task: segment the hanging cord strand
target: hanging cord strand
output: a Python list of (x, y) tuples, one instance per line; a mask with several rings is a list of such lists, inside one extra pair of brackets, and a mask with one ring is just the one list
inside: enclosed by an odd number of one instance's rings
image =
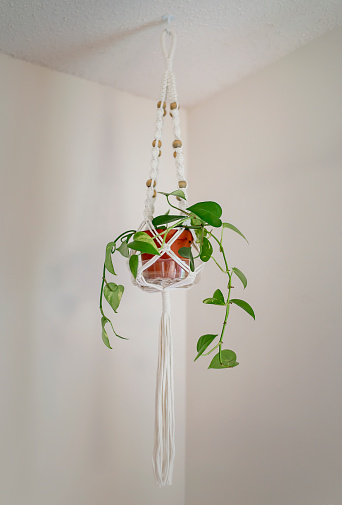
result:
[(155, 127), (154, 141), (153, 142), (151, 163), (149, 177), (147, 184), (147, 193), (145, 203), (144, 217), (147, 219), (152, 220), (154, 211), (155, 197), (155, 190), (157, 183), (159, 163), (159, 159), (161, 152), (160, 150), (162, 134), (164, 110), (165, 112), (164, 104), (166, 105), (169, 70), (166, 70), (162, 78), (160, 99), (158, 103), (157, 112), (157, 117)]
[[(156, 125), (152, 151), (152, 155), (150, 173), (148, 183), (144, 214), (145, 219), (152, 220), (154, 212), (159, 163), (163, 121), (166, 111), (166, 101), (168, 97), (171, 105), (171, 114), (172, 118), (174, 139), (173, 144), (176, 169), (177, 174), (178, 188), (183, 190), (186, 200), (179, 199), (179, 209), (184, 210), (187, 206), (187, 194), (186, 189), (188, 184), (185, 178), (184, 169), (184, 158), (182, 148), (179, 108), (175, 76), (173, 70), (173, 61), (176, 45), (176, 35), (172, 30), (166, 29), (162, 32), (161, 39), (162, 50), (166, 63), (166, 69), (162, 80), (160, 101), (158, 103)], [(170, 49), (167, 48), (167, 38), (170, 37)]]
[[(174, 139), (173, 143), (175, 162), (177, 174), (178, 188), (183, 190), (183, 191), (187, 200), (187, 194), (186, 189), (188, 184), (185, 178), (184, 169), (184, 158), (182, 150), (182, 145), (180, 123), (179, 105), (177, 91), (175, 75), (172, 67), (176, 41), (176, 36), (172, 31), (168, 30), (163, 32), (162, 37), (162, 42), (163, 52), (166, 59), (168, 70), (169, 68), (168, 79), (168, 84), (167, 84), (171, 110), (171, 114), (173, 125), (173, 129)], [(166, 46), (166, 41), (165, 39), (168, 32), (171, 37), (171, 48), (169, 53), (167, 53)], [(186, 200), (180, 199), (179, 202), (179, 209), (184, 210), (187, 206)]]
[(172, 484), (173, 465), (175, 454), (175, 427), (174, 404), (173, 363), (173, 351), (171, 327), (170, 291), (166, 289), (162, 291), (162, 313), (160, 327), (158, 363), (156, 382), (155, 405), (155, 413), (154, 448), (152, 461), (156, 483), (159, 487)]
[(178, 187), (180, 189), (184, 192), (186, 200), (180, 199), (179, 202), (179, 207), (181, 210), (185, 210), (187, 206), (187, 193), (186, 189), (188, 185), (185, 175), (184, 163), (183, 148), (181, 137), (180, 121), (179, 104), (177, 94), (175, 76), (173, 72), (174, 71), (170, 71), (169, 78), (169, 84), (168, 86), (171, 104), (171, 107), (174, 107), (171, 112), (172, 116), (174, 139), (173, 145), (175, 154), (175, 162), (177, 175)]

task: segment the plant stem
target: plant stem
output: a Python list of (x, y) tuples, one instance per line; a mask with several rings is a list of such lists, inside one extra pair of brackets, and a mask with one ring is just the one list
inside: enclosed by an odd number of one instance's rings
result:
[(129, 230), (127, 231), (126, 231), (121, 234), (113, 241), (114, 243), (115, 245), (117, 241), (122, 237), (126, 235), (135, 234), (136, 232), (136, 230)]
[(229, 314), (230, 304), (231, 284), (231, 275), (228, 271), (229, 280), (228, 285), (228, 295), (227, 299), (226, 306), (225, 316), (221, 333), (219, 344), (219, 356), (220, 364), (223, 365), (222, 358), (222, 345), (223, 337), (225, 330)]
[(219, 348), (220, 343), (216, 344), (218, 345), (214, 345), (216, 346), (214, 347), (208, 352), (202, 355), (205, 356), (206, 356), (213, 352), (218, 346)]
[(103, 311), (102, 304), (103, 291), (105, 280), (105, 264), (103, 268), (102, 282), (100, 294), (100, 307), (99, 305), (100, 311), (103, 317), (106, 317)]
[(212, 255), (211, 257), (216, 264), (223, 273), (227, 273), (216, 260)]
[[(222, 347), (223, 337), (227, 323), (228, 318), (229, 314), (230, 305), (231, 285), (231, 279), (232, 275), (229, 271), (228, 263), (226, 257), (222, 243), (222, 233), (220, 241), (216, 236), (209, 232), (209, 235), (218, 243), (220, 251), (223, 257), (226, 269), (226, 273), (229, 279), (228, 284), (228, 294), (227, 298), (225, 316), (219, 342), (219, 359), (221, 366), (223, 366), (222, 355)], [(213, 257), (212, 257), (215, 262), (220, 268), (223, 272), (224, 271), (216, 261)]]
[(169, 198), (167, 195), (166, 199), (167, 197), (167, 201), (169, 205), (169, 206), (177, 210), (178, 211), (182, 212), (188, 216), (189, 218), (191, 214), (171, 204), (169, 200)]

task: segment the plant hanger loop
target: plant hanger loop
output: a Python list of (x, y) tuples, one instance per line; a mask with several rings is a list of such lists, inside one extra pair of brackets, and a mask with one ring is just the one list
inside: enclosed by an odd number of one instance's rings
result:
[[(173, 31), (168, 28), (167, 28), (162, 32), (161, 37), (161, 42), (163, 54), (166, 61), (167, 69), (170, 70), (172, 69), (172, 65), (175, 52), (176, 44), (176, 35)], [(166, 36), (171, 37), (169, 52), (167, 48)]]

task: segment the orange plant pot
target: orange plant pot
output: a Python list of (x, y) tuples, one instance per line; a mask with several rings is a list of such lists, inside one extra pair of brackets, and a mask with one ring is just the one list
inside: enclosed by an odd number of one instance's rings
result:
[[(165, 280), (169, 283), (188, 277), (188, 272), (181, 267), (177, 262), (166, 253), (164, 253), (161, 257), (156, 260), (153, 264), (142, 272), (142, 274), (147, 282), (159, 284), (165, 284)], [(183, 230), (179, 237), (171, 244), (171, 249), (177, 256), (181, 258), (183, 262), (189, 265), (189, 259), (183, 258), (178, 254), (178, 250), (183, 247), (187, 247), (191, 246), (193, 239), (191, 232), (188, 230)], [(143, 265), (155, 256), (146, 253), (142, 253), (141, 257)], [(178, 230), (174, 229), (167, 232), (166, 243), (171, 239)], [(144, 231), (152, 238), (158, 247), (160, 244), (149, 230)], [(157, 229), (158, 233), (162, 232), (162, 229)]]

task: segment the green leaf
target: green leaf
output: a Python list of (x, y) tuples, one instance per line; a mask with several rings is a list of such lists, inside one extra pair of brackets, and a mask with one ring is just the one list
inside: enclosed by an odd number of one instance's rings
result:
[(178, 189), (176, 190), (171, 193), (170, 192), (170, 196), (174, 196), (182, 198), (182, 199), (186, 200), (185, 194), (183, 190)]
[(114, 329), (112, 322), (108, 319), (109, 324), (110, 324), (114, 334), (115, 334), (115, 336), (121, 339), (128, 340), (129, 340), (128, 338), (120, 336), (119, 333), (118, 335)]
[(103, 341), (108, 348), (112, 349), (112, 347), (110, 345), (108, 335), (106, 331), (105, 326), (108, 322), (109, 323), (112, 329), (114, 334), (119, 338), (123, 339), (128, 340), (128, 339), (117, 334), (115, 331), (111, 321), (107, 318), (104, 315), (101, 319), (102, 329), (102, 337)]
[(202, 247), (201, 250), (200, 254), (200, 258), (203, 262), (207, 262), (210, 258), (213, 252), (213, 248), (209, 240), (205, 237), (203, 237)]
[(108, 271), (114, 275), (116, 275), (112, 262), (111, 253), (112, 255), (112, 248), (114, 247), (115, 243), (113, 242), (109, 242), (106, 247), (105, 262), (105, 266)]
[[(201, 243), (204, 230), (202, 226), (201, 228), (195, 228), (195, 232), (198, 242)], [(191, 216), (191, 227), (199, 227), (202, 225), (202, 221), (199, 219), (193, 216), (192, 218)]]
[(140, 241), (134, 241), (130, 243), (129, 242), (128, 247), (134, 250), (153, 255), (160, 255), (159, 252), (156, 252), (156, 248), (152, 246), (148, 243)]
[(239, 364), (236, 360), (236, 355), (234, 351), (230, 350), (222, 350), (221, 353), (222, 360), (222, 364), (221, 366), (220, 360), (219, 353), (216, 354), (212, 360), (208, 368), (211, 369), (231, 368), (236, 366)]
[(133, 254), (129, 259), (129, 266), (132, 274), (135, 279), (136, 279), (138, 267), (138, 261), (139, 263), (138, 256), (135, 254)]
[(129, 257), (129, 251), (128, 247), (127, 242), (122, 242), (122, 243), (117, 249), (122, 255), (123, 256), (127, 258)]
[(184, 216), (168, 215), (164, 214), (156, 217), (153, 219), (152, 223), (156, 228), (164, 224), (165, 224), (180, 220)]
[(181, 257), (189, 259), (192, 255), (191, 247), (183, 247), (178, 250), (178, 253)]
[(191, 247), (183, 247), (178, 250), (178, 254), (182, 257), (185, 258), (190, 259), (190, 263), (189, 261), (191, 271), (194, 272), (195, 268), (195, 265), (193, 256), (192, 252)]
[(195, 233), (197, 238), (197, 242), (200, 244), (202, 242), (202, 238), (204, 235), (204, 228), (198, 228), (200, 229), (195, 229)]
[(132, 248), (132, 249), (151, 254), (158, 255), (160, 254), (158, 249), (152, 237), (149, 236), (146, 232), (142, 231), (134, 234), (133, 238), (133, 242), (129, 243), (128, 247)]
[(198, 353), (195, 359), (193, 360), (195, 361), (200, 357), (207, 348), (218, 335), (211, 334), (207, 334), (200, 337), (197, 343), (197, 349)]
[(218, 203), (209, 201), (207, 202), (199, 202), (186, 209), (193, 213), (197, 216), (203, 221), (208, 224), (215, 227), (219, 227), (223, 224), (220, 218), (222, 214), (222, 209)]
[(220, 289), (217, 289), (211, 298), (205, 298), (207, 299), (203, 300), (203, 303), (207, 304), (222, 305), (226, 305), (223, 294)]
[(248, 242), (248, 241), (246, 237), (233, 225), (228, 223), (222, 223), (222, 227), (224, 228), (228, 228), (236, 232), (237, 233), (246, 240), (247, 244)]
[(102, 332), (102, 339), (105, 345), (110, 349), (112, 349), (112, 347), (110, 345), (109, 339), (105, 328), (105, 324), (110, 321), (105, 317), (103, 317), (101, 318)]
[(194, 226), (201, 226), (202, 222), (201, 220), (195, 217), (191, 217), (191, 225)]
[(183, 191), (179, 189), (176, 190), (170, 193), (160, 192), (158, 193), (165, 195), (166, 197), (173, 196), (179, 197), (185, 200), (187, 200), (186, 199), (185, 195)]
[(115, 312), (116, 312), (121, 300), (124, 290), (124, 286), (115, 284), (116, 283), (109, 283), (105, 285), (104, 290), (104, 295), (106, 299)]
[(240, 307), (244, 310), (255, 320), (255, 314), (252, 308), (248, 303), (243, 300), (239, 299), (231, 299), (230, 302)]
[(242, 271), (235, 267), (233, 267), (232, 270), (235, 273), (242, 283), (245, 289), (247, 285), (247, 279), (245, 275), (244, 275)]

